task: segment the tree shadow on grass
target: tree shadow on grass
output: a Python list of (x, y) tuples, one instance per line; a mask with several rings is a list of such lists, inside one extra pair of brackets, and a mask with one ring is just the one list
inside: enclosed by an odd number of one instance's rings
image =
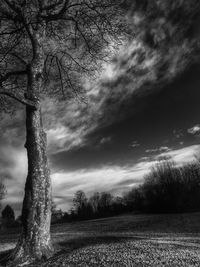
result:
[(122, 236), (118, 237), (113, 235), (106, 235), (104, 236), (96, 236), (82, 237), (74, 238), (64, 241), (59, 242), (58, 244), (60, 248), (59, 254), (68, 253), (70, 253), (74, 251), (75, 250), (80, 249), (86, 247), (99, 245), (103, 244), (118, 243), (124, 242), (130, 240), (137, 240), (142, 238), (136, 237)]
[[(104, 244), (104, 245), (114, 243), (119, 243), (124, 242), (130, 240), (135, 240), (142, 239), (137, 237), (121, 236), (120, 237), (112, 235), (103, 235), (101, 236), (95, 236), (75, 237), (61, 241), (55, 244), (55, 253), (50, 259), (46, 260), (44, 260), (44, 259), (39, 262), (30, 264), (31, 265), (27, 265), (31, 267), (46, 266), (50, 267), (59, 266), (56, 264), (58, 260), (59, 261), (60, 257), (64, 257), (63, 256), (67, 258), (73, 251), (91, 246), (101, 245)], [(2, 266), (6, 266), (6, 264), (12, 251), (13, 250), (11, 250), (0, 253), (0, 267)]]

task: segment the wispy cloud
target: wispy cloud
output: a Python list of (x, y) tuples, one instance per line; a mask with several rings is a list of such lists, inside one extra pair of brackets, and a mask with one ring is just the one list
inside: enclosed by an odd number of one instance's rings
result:
[(104, 145), (112, 142), (112, 137), (103, 137), (100, 141), (100, 145)]
[(184, 135), (183, 131), (179, 129), (180, 130), (174, 130), (173, 132), (174, 136), (178, 139), (182, 138)]
[(194, 145), (190, 146), (175, 150), (170, 150), (172, 151), (162, 153), (158, 155), (157, 155), (156, 159), (158, 159), (161, 157), (167, 157), (170, 159), (174, 160), (176, 163), (181, 165), (189, 162), (194, 161), (196, 156), (199, 156), (200, 150), (200, 145)]
[(52, 176), (54, 192), (54, 195), (58, 196), (62, 198), (63, 196), (63, 204), (58, 200), (59, 205), (65, 209), (70, 207), (71, 202), (66, 203), (65, 198), (72, 199), (74, 194), (77, 190), (82, 190), (90, 195), (94, 192), (111, 191), (116, 195), (128, 190), (132, 187), (142, 183), (144, 175), (149, 171), (150, 164), (143, 162), (145, 163), (136, 164), (132, 166), (123, 167), (115, 166), (106, 166), (99, 169), (88, 170), (86, 169), (81, 170), (72, 172), (58, 172), (53, 174)]
[(200, 135), (200, 124), (193, 126), (192, 128), (188, 129), (188, 133), (192, 135)]
[(133, 141), (131, 145), (132, 148), (136, 148), (140, 146), (139, 142), (137, 141)]
[[(138, 163), (121, 167), (116, 165), (103, 166), (100, 168), (89, 169), (85, 168), (73, 171), (56, 171), (52, 173), (53, 189), (53, 194), (57, 205), (64, 210), (70, 209), (74, 193), (78, 190), (84, 190), (89, 195), (96, 191), (110, 191), (115, 195), (119, 195), (133, 187), (138, 185), (143, 182), (143, 178), (150, 170), (152, 166), (159, 162), (160, 158), (167, 158), (175, 161), (178, 166), (189, 162), (195, 160), (195, 155), (199, 155), (200, 145), (193, 145), (181, 149), (177, 149), (160, 153), (160, 152), (153, 156), (149, 157), (141, 158)], [(17, 150), (12, 148), (12, 147), (5, 151), (4, 156), (6, 161), (9, 161), (12, 166), (9, 166), (7, 170), (5, 169), (12, 179), (5, 180), (8, 191), (7, 197), (3, 202), (16, 206), (17, 213), (19, 216), (23, 195), (23, 186), (25, 181), (27, 170), (27, 163), (25, 150)]]
[(9, 180), (14, 180), (17, 182), (21, 182), (19, 181), (24, 180), (24, 175), (26, 174), (27, 170), (27, 158), (25, 149), (21, 149), (21, 150), (12, 146), (6, 145), (8, 146), (1, 146), (0, 165), (1, 169), (0, 170), (0, 175), (8, 179)]
[(148, 149), (144, 152), (148, 153), (152, 153), (165, 152), (171, 151), (171, 148), (170, 148), (166, 146), (163, 146), (159, 148), (149, 149)]

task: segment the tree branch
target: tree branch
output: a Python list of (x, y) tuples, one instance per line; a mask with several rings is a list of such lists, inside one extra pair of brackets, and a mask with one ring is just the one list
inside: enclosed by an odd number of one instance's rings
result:
[(9, 0), (4, 0), (5, 3), (14, 11), (18, 14), (21, 13), (21, 10), (16, 6), (14, 2), (10, 2)]
[(11, 57), (12, 56), (16, 58), (20, 61), (22, 62), (20, 63), (22, 63), (26, 66), (27, 66), (27, 62), (21, 57), (17, 54), (15, 53), (11, 53)]
[(38, 107), (38, 104), (35, 102), (28, 99), (23, 98), (13, 93), (14, 92), (2, 91), (0, 89), (0, 95), (8, 96), (9, 97), (15, 100), (24, 105), (30, 106), (31, 107), (35, 109), (39, 108)]
[(43, 6), (44, 7), (41, 6), (42, 11), (45, 10), (46, 11), (54, 9), (58, 6), (62, 4), (63, 0), (59, 0), (59, 1), (49, 5)]
[(25, 18), (22, 13), (22, 11), (19, 7), (18, 8), (14, 2), (10, 2), (9, 0), (4, 0), (4, 1), (8, 6), (12, 10), (20, 17), (21, 21), (25, 28), (32, 44), (33, 52), (34, 55), (35, 53), (35, 44), (33, 36), (32, 36), (30, 28), (28, 23), (27, 23)]
[(10, 35), (14, 34), (23, 30), (24, 26), (10, 31), (6, 31), (0, 32), (0, 35)]
[[(67, 5), (69, 4), (69, 0), (65, 0), (63, 5), (59, 11), (58, 12), (53, 14), (49, 14), (45, 16), (46, 15), (40, 16), (44, 19), (45, 19), (46, 22), (48, 22), (60, 19), (65, 13), (67, 10)], [(57, 4), (57, 6), (61, 4), (62, 2), (63, 1), (58, 1)], [(52, 8), (53, 7), (49, 6), (49, 10), (52, 10)], [(46, 9), (48, 8), (47, 6)]]
[(1, 86), (3, 82), (4, 82), (12, 76), (16, 76), (25, 75), (27, 74), (27, 70), (23, 70), (19, 71), (13, 71), (9, 72), (2, 76), (0, 73), (0, 86)]

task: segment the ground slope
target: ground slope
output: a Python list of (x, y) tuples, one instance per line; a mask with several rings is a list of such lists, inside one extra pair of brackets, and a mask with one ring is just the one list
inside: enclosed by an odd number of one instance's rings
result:
[[(42, 266), (50, 267), (70, 266), (74, 267), (79, 266), (109, 266), (119, 267), (128, 266), (146, 267), (149, 266), (155, 267), (160, 266), (196, 266), (200, 267), (200, 213), (194, 213), (190, 214), (145, 215), (128, 215), (96, 220), (56, 225), (52, 226), (52, 235), (54, 242), (59, 247), (59, 252), (46, 262), (42, 262), (30, 265), (35, 267)], [(4, 232), (0, 236), (0, 251), (4, 251), (13, 247), (18, 236), (15, 232), (8, 234)]]

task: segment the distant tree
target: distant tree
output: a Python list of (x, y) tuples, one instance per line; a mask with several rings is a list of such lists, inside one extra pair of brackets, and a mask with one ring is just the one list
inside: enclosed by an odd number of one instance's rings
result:
[[(6, 190), (5, 186), (1, 180), (0, 181), (0, 201), (4, 198), (6, 191)], [(1, 202), (0, 204), (0, 209), (1, 207)]]
[(200, 185), (199, 181), (200, 173), (200, 167), (199, 162), (195, 162), (187, 164), (183, 166), (178, 166), (172, 161), (167, 160), (163, 160), (151, 167), (151, 171), (144, 177), (144, 183), (137, 188), (135, 188), (128, 192), (124, 195), (124, 199), (126, 206), (129, 211), (138, 210), (149, 212), (172, 212), (195, 211), (200, 210)]
[(100, 196), (100, 207), (104, 208), (110, 206), (112, 202), (113, 198), (113, 197), (110, 193), (104, 192), (102, 192)]
[(134, 188), (131, 190), (125, 193), (123, 198), (126, 206), (127, 211), (132, 211), (141, 210), (143, 207), (144, 201), (143, 192), (143, 188), (139, 186), (139, 187)]
[(74, 197), (73, 199), (73, 203), (74, 209), (77, 215), (81, 217), (84, 215), (85, 210), (87, 206), (87, 199), (85, 193), (81, 190), (80, 190), (76, 192)]
[(99, 192), (95, 192), (89, 199), (89, 202), (92, 208), (92, 210), (94, 214), (98, 212), (100, 205), (100, 194)]
[(5, 226), (9, 226), (13, 223), (14, 223), (15, 220), (15, 216), (14, 211), (11, 206), (8, 205), (3, 209), (2, 214), (3, 225)]
[(114, 197), (112, 201), (112, 205), (111, 207), (113, 215), (115, 215), (123, 213), (126, 211), (126, 207), (125, 202), (123, 197), (116, 196), (118, 197)]
[(145, 204), (147, 208), (151, 211), (162, 212), (172, 211), (176, 211), (177, 205), (176, 201), (179, 194), (182, 190), (181, 187), (182, 180), (181, 176), (180, 169), (176, 167), (173, 161), (164, 160), (155, 165), (151, 168), (151, 172), (147, 175), (146, 174), (145, 180), (143, 186), (143, 190), (145, 197)]
[(103, 216), (109, 216), (111, 211), (111, 207), (113, 199), (113, 197), (110, 193), (104, 192), (102, 192), (100, 196), (99, 205), (99, 211), (102, 217)]
[(69, 213), (68, 212), (64, 212), (64, 213), (63, 217), (62, 222), (67, 222), (71, 221), (71, 218)]
[(62, 100), (69, 99), (77, 96), (82, 90), (83, 79), (88, 75), (95, 74), (100, 68), (103, 62), (108, 59), (114, 46), (118, 44), (123, 33), (121, 10), (120, 4), (122, 0), (34, 0), (30, 1), (24, 0), (1, 0), (0, 5), (0, 101), (0, 106), (3, 111), (10, 111), (14, 105), (12, 100), (16, 100), (26, 107), (26, 141), (25, 146), (27, 150), (28, 162), (28, 173), (25, 190), (22, 213), (22, 234), (12, 255), (13, 260), (29, 261), (46, 257), (50, 257), (53, 252), (53, 248), (50, 235), (51, 203), (51, 184), (46, 149), (46, 134), (43, 128), (41, 106), (43, 97), (47, 96)]
[(55, 212), (57, 207), (56, 203), (54, 203), (56, 202), (52, 200), (51, 209), (51, 213)]
[(126, 207), (124, 199), (121, 197), (113, 197), (111, 193), (105, 192), (96, 192), (88, 199), (83, 191), (77, 191), (73, 200), (74, 207), (71, 211), (70, 216), (71, 220), (87, 219), (98, 218), (108, 216), (116, 215), (124, 212)]

